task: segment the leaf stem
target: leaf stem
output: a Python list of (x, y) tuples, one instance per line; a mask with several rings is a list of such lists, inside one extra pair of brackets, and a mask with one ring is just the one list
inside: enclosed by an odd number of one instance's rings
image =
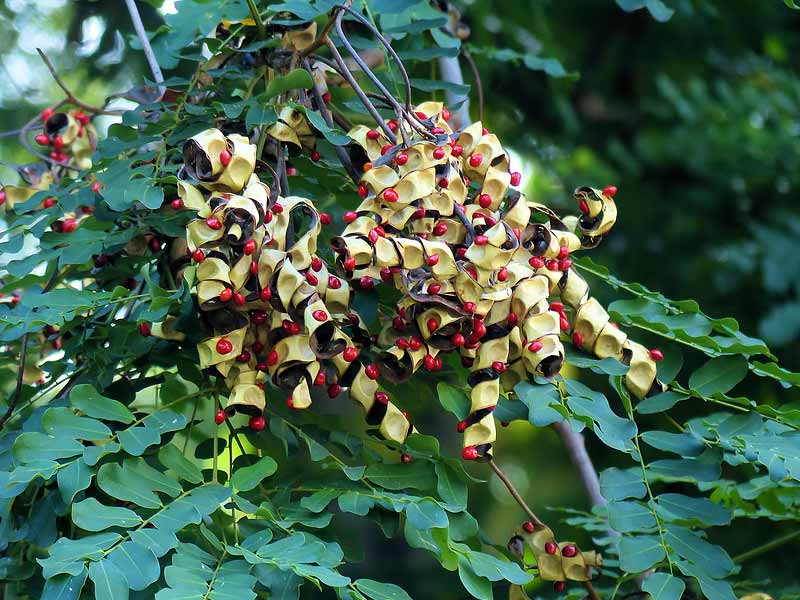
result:
[(774, 549), (799, 537), (800, 537), (800, 530), (795, 531), (774, 539), (759, 546), (743, 553), (733, 558), (733, 563), (740, 564)]
[(247, 3), (254, 20), (259, 33), (259, 37), (263, 39), (265, 37), (266, 33), (264, 22), (256, 5), (254, 0), (247, 0)]

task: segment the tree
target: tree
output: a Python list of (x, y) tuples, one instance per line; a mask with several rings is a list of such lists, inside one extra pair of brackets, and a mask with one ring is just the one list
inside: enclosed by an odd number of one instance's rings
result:
[[(457, 57), (515, 61), (557, 77), (567, 74), (557, 61), (467, 43), (467, 30), (454, 7), (378, 0), (337, 7), (328, 2), (208, 3), (186, 0), (148, 40), (133, 2), (128, 2), (154, 84), (124, 94), (137, 103), (99, 141), (92, 120), (117, 109), (84, 103), (41, 53), (66, 98), (23, 126), (18, 139), (40, 162), (17, 169), (24, 182), (2, 190), (8, 228), (1, 249), (9, 254), (0, 323), (9, 393), (2, 419), (2, 570), (9, 597), (298, 597), (322, 593), (343, 598), (405, 598), (407, 586), (418, 596), (524, 598), (543, 582), (594, 598), (645, 592), (662, 599), (692, 594), (715, 600), (749, 588), (736, 565), (797, 538), (790, 530), (732, 559), (712, 530), (738, 519), (797, 520), (798, 410), (728, 394), (747, 376), (787, 387), (800, 385), (800, 376), (781, 367), (764, 342), (741, 332), (734, 318), (709, 318), (693, 300), (673, 301), (572, 253), (597, 246), (616, 222), (615, 186), (581, 187), (574, 194), (580, 214), (563, 218), (517, 191), (523, 183), (500, 140), (479, 121), (470, 124), (466, 85), (458, 82)], [(595, 504), (591, 512), (571, 511), (568, 523), (588, 533), (580, 544), (562, 539), (560, 524), (540, 520), (537, 497), (524, 498), (493, 458), (496, 420), (557, 428)], [(374, 579), (372, 561), (356, 566), (366, 549), (351, 534), (375, 522), (383, 535), (433, 555), (443, 579), (456, 572), (463, 587)], [(468, 492), (493, 473), (518, 503), (515, 529), (488, 531), (468, 509)], [(457, 418), (447, 426), (463, 434), (462, 461), (440, 445), (442, 415), (416, 422), (423, 401), (434, 401)], [(582, 430), (618, 454), (597, 476), (583, 446)], [(618, 294), (606, 310), (590, 296), (585, 278)], [(708, 359), (687, 377), (682, 373), (681, 347)], [(362, 406), (367, 423), (339, 405), (346, 395)], [(654, 18), (669, 18), (660, 2), (646, 3)], [(682, 423), (669, 415), (689, 404), (695, 407)], [(660, 349), (635, 342), (637, 334), (659, 342)], [(427, 78), (433, 63), (442, 71), (442, 80)], [(36, 240), (36, 251), (22, 251), (28, 238)], [(564, 362), (581, 371), (560, 374)]]

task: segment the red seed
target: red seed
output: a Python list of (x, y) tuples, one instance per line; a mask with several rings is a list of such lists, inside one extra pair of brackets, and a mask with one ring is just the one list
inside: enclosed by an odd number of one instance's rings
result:
[(381, 155), (385, 155), (388, 151), (392, 149), (392, 144), (387, 144), (383, 146), (381, 150)]
[(214, 217), (209, 217), (206, 221), (207, 226), (213, 230), (220, 230), (222, 227), (222, 223), (218, 218)]
[(246, 299), (244, 295), (238, 292), (236, 292), (233, 296), (234, 303), (240, 306), (244, 305), (246, 303)]
[(573, 263), (571, 259), (567, 258), (566, 258), (559, 260), (558, 264), (559, 270), (564, 271), (566, 271), (570, 269)]
[(72, 233), (77, 229), (78, 225), (78, 221), (73, 218), (65, 218), (62, 223), (62, 233)]
[(426, 368), (427, 369), (432, 371), (435, 370), (436, 360), (435, 362), (435, 357), (429, 354), (428, 354), (424, 357), (423, 361)]
[(556, 553), (558, 549), (557, 545), (553, 542), (552, 541), (548, 541), (545, 545), (545, 549), (546, 553), (552, 555), (556, 554)]
[(415, 351), (420, 349), (422, 345), (420, 338), (416, 336), (412, 336), (409, 341), (409, 346), (412, 351)]
[(428, 255), (427, 262), (428, 266), (434, 266), (438, 264), (439, 260), (439, 255), (437, 254), (433, 254), (429, 256)]
[(226, 420), (227, 416), (224, 410), (220, 409), (216, 412), (214, 420), (217, 425), (221, 424)]
[(355, 211), (349, 210), (344, 213), (343, 219), (345, 223), (351, 223), (357, 219), (358, 215)]
[(573, 544), (567, 544), (562, 550), (562, 554), (564, 557), (571, 558), (576, 556), (578, 552), (577, 547)]
[(396, 132), (398, 129), (398, 124), (396, 120), (394, 119), (390, 119), (387, 123), (387, 124), (389, 128), (392, 132)]
[(453, 144), (451, 151), (451, 155), (457, 158), (461, 156), (463, 153), (463, 148), (461, 145), (455, 144), (454, 146)]
[(464, 302), (463, 307), (464, 311), (468, 313), (474, 313), (476, 309), (476, 304), (472, 302)]
[(572, 336), (572, 340), (574, 345), (581, 347), (583, 344), (583, 338), (582, 334), (578, 332), (574, 332)]
[(452, 336), (451, 337), (451, 341), (455, 346), (459, 347), (464, 345), (465, 341), (464, 335), (460, 333), (456, 333)]
[(389, 395), (385, 392), (379, 390), (375, 392), (374, 397), (376, 401), (382, 404), (388, 404), (389, 400)]
[(399, 153), (395, 158), (395, 163), (400, 166), (404, 165), (408, 162), (409, 158), (407, 154), (405, 153)]
[(268, 369), (268, 365), (267, 363), (262, 361), (257, 363), (256, 368), (259, 371), (266, 372)]
[(393, 277), (393, 275), (391, 269), (387, 267), (386, 267), (380, 270), (380, 276), (382, 281), (390, 281)]
[(232, 157), (231, 153), (227, 150), (223, 150), (220, 154), (219, 157), (220, 163), (225, 167), (229, 165), (232, 159)]
[(477, 270), (473, 267), (469, 267), (465, 269), (466, 273), (474, 280), (477, 280)]
[(563, 259), (568, 257), (570, 252), (569, 248), (566, 246), (561, 246), (557, 257), (560, 259)]
[(348, 347), (344, 349), (342, 354), (343, 358), (346, 362), (352, 362), (358, 357), (359, 351), (354, 347)]
[(457, 426), (457, 430), (459, 433), (463, 433), (468, 427), (469, 425), (467, 421), (463, 420), (458, 422)]
[(219, 295), (219, 299), (223, 302), (227, 302), (232, 298), (233, 294), (233, 292), (231, 288), (225, 288)]
[(259, 295), (261, 300), (266, 302), (270, 300), (272, 295), (271, 289), (268, 287), (262, 289)]
[(358, 193), (361, 198), (366, 198), (368, 195), (368, 189), (365, 184), (360, 184), (358, 188)]
[(60, 135), (56, 135), (53, 139), (53, 147), (57, 150), (59, 151), (63, 149), (64, 145), (63, 139)]
[(539, 257), (531, 257), (528, 262), (532, 268), (537, 269), (544, 267), (544, 260)]
[(325, 385), (326, 381), (326, 375), (324, 371), (319, 371), (314, 380), (314, 385), (318, 386), (322, 386)]
[(553, 588), (555, 592), (559, 593), (563, 592), (566, 586), (565, 582), (563, 581), (557, 581), (553, 583)]
[(319, 272), (322, 269), (323, 265), (323, 261), (318, 257), (314, 257), (311, 261), (311, 267), (315, 272)]
[(365, 373), (369, 378), (373, 380), (377, 380), (380, 376), (380, 371), (378, 367), (374, 364), (370, 364), (365, 367)]
[(370, 289), (374, 288), (374, 281), (371, 277), (367, 276), (362, 276), (359, 281), (360, 287), (363, 289)]
[(251, 346), (252, 350), (257, 354), (263, 351), (264, 347), (263, 343), (259, 342), (261, 341), (255, 341)]
[(401, 456), (401, 461), (404, 463), (408, 463), (412, 462), (413, 458), (409, 455), (404, 453)]
[(224, 355), (230, 353), (233, 349), (233, 344), (229, 340), (225, 338), (221, 338), (216, 345), (216, 351), (220, 354)]
[(500, 281), (506, 281), (508, 278), (508, 269), (505, 267), (503, 267), (498, 271), (497, 278)]
[(535, 352), (539, 352), (544, 347), (543, 343), (537, 340), (532, 342), (528, 345), (528, 350), (535, 353)]
[(569, 330), (570, 326), (569, 322), (566, 317), (562, 315), (559, 322), (561, 331), (565, 331)]
[(39, 145), (41, 145), (45, 146), (50, 144), (50, 140), (48, 136), (45, 134), (37, 134), (34, 139)]
[(329, 386), (328, 390), (328, 394), (330, 398), (334, 398), (338, 396), (341, 392), (342, 390), (341, 386), (337, 383), (334, 383)]
[(534, 523), (530, 521), (525, 521), (522, 526), (524, 530), (528, 533), (532, 533), (535, 531), (535, 527)]
[(506, 366), (504, 362), (500, 361), (495, 361), (493, 362), (492, 363), (492, 369), (499, 374), (501, 374), (506, 371)]
[(657, 362), (663, 360), (663, 352), (658, 349), (652, 349), (649, 351), (649, 355), (651, 359)]
[(275, 214), (281, 214), (283, 211), (283, 205), (277, 203), (273, 205), (272, 210)]
[(579, 203), (579, 208), (580, 212), (586, 215), (588, 215), (590, 211), (588, 204), (585, 199), (581, 199)]
[(53, 108), (47, 107), (49, 108), (44, 109), (41, 114), (40, 117), (42, 121), (47, 121), (54, 113), (55, 112)]
[(438, 186), (446, 190), (449, 186), (449, 180), (446, 178), (441, 178), (438, 183)]
[(138, 326), (140, 334), (143, 337), (149, 337), (151, 334), (151, 328), (149, 323), (145, 322), (141, 322)]
[(435, 318), (431, 318), (427, 320), (427, 327), (429, 331), (429, 332), (433, 333), (439, 327), (439, 323), (437, 319)]
[(420, 111), (415, 111), (415, 115), (420, 119), (425, 120), (427, 119), (427, 115), (424, 112)]
[(450, 120), (451, 116), (451, 114), (449, 110), (445, 107), (444, 108), (443, 106), (441, 115), (443, 120), (447, 122), (448, 121)]
[(340, 289), (341, 285), (341, 280), (333, 276), (329, 276), (328, 283), (329, 287), (333, 289)]
[(552, 310), (559, 313), (563, 313), (564, 311), (564, 307), (563, 303), (556, 301), (549, 304), (549, 310)]
[(323, 212), (319, 214), (319, 218), (322, 225), (330, 225), (332, 221), (330, 214)]
[(192, 257), (195, 262), (201, 263), (205, 259), (205, 255), (203, 251), (199, 248), (198, 248), (193, 252)]
[(437, 283), (433, 283), (428, 286), (428, 290), (427, 290), (429, 294), (438, 294), (441, 290), (441, 284)]
[(474, 168), (479, 167), (483, 161), (483, 157), (480, 153), (476, 153), (469, 156), (469, 164)]
[(408, 340), (403, 338), (400, 338), (396, 340), (395, 344), (399, 349), (404, 350), (408, 349), (409, 348), (409, 344)]
[(354, 270), (356, 266), (356, 262), (355, 258), (351, 257), (347, 257), (343, 262), (343, 265), (346, 270), (350, 271)]
[(53, 207), (56, 203), (56, 202), (55, 198), (49, 197), (43, 201), (43, 207), (47, 209)]
[(445, 149), (441, 147), (436, 147), (438, 148), (435, 148), (432, 154), (434, 159), (438, 160), (442, 159), (445, 155)]
[(519, 185), (521, 181), (521, 173), (519, 172), (512, 172), (511, 175), (510, 184), (515, 187)]
[(237, 361), (243, 363), (247, 363), (249, 362), (251, 358), (251, 354), (247, 351), (243, 351), (240, 355), (237, 356)]
[(321, 158), (321, 155), (319, 151), (315, 150), (313, 150), (310, 155), (310, 159), (314, 162), (319, 162)]
[(518, 319), (517, 315), (512, 312), (508, 314), (507, 320), (507, 324), (511, 327), (513, 327), (517, 325)]
[(462, 458), (465, 460), (476, 460), (479, 456), (477, 448), (474, 446), (469, 446), (462, 449)]
[(559, 264), (557, 260), (553, 259), (548, 259), (545, 264), (548, 270), (553, 271), (558, 271), (559, 269)]
[(478, 245), (486, 245), (489, 241), (488, 237), (484, 235), (477, 235), (474, 239), (474, 243)]
[(374, 129), (369, 129), (366, 135), (367, 139), (371, 140), (375, 140), (379, 139), (381, 135), (380, 132)]
[(479, 195), (479, 204), (483, 209), (489, 208), (492, 202), (492, 198), (488, 193), (484, 193)]
[(243, 246), (243, 251), (245, 255), (250, 255), (254, 253), (256, 249), (256, 242), (251, 239), (245, 242)]
[(382, 195), (383, 199), (388, 202), (392, 203), (398, 201), (399, 195), (395, 190), (390, 188), (385, 190)]
[(260, 431), (264, 429), (266, 424), (264, 417), (259, 415), (252, 417), (249, 421), (249, 426), (251, 430), (256, 431)]
[(442, 236), (443, 235), (448, 231), (448, 227), (446, 223), (440, 222), (435, 225), (433, 229), (433, 233), (438, 236)]
[(607, 186), (602, 190), (602, 194), (609, 197), (614, 197), (616, 194), (618, 190), (616, 186)]
[(325, 104), (329, 104), (331, 101), (331, 94), (328, 90), (322, 94), (322, 99)]
[(273, 350), (268, 353), (267, 358), (267, 362), (268, 366), (273, 366), (278, 362), (279, 356), (277, 351)]
[(305, 278), (308, 283), (313, 286), (317, 286), (319, 282), (317, 277), (312, 273), (309, 271), (305, 273)]
[(368, 238), (370, 242), (374, 245), (377, 241), (380, 236), (379, 236), (377, 231), (373, 228), (368, 234)]
[(313, 311), (312, 315), (314, 319), (320, 322), (324, 322), (328, 319), (328, 315), (326, 311), (322, 310), (317, 310)]

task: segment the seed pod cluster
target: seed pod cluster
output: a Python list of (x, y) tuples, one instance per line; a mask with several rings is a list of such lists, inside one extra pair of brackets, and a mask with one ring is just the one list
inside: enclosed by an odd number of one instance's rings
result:
[(546, 581), (560, 582), (571, 581), (589, 581), (592, 577), (592, 569), (601, 569), (603, 564), (602, 556), (595, 551), (583, 551), (573, 542), (557, 542), (552, 530), (544, 524), (535, 524), (527, 521), (512, 537), (508, 543), (509, 550), (521, 560), (525, 561), (525, 550), (531, 551), (535, 558), (539, 577)]
[(489, 459), (496, 432), (492, 413), (501, 392), (512, 393), (515, 384), (534, 375), (550, 378), (558, 373), (564, 361), (563, 337), (571, 331), (572, 343), (600, 357), (613, 356), (630, 366), (625, 385), (639, 398), (664, 389), (657, 380), (654, 355), (611, 324), (607, 313), (589, 294), (588, 285), (572, 267), (571, 252), (596, 246), (616, 222), (615, 189), (578, 188), (575, 193), (582, 216), (561, 219), (546, 206), (529, 201), (513, 187), (520, 185), (521, 174), (510, 171), (508, 154), (497, 139), (478, 122), (457, 133), (449, 129), (449, 113), (440, 103), (430, 102), (417, 106), (415, 113), (427, 131), (392, 121), (387, 124), (398, 136), (398, 143), (392, 145), (384, 132), (359, 125), (348, 133), (369, 160), (358, 186), (362, 201), (355, 211), (345, 213), (346, 228), (334, 241), (338, 270), (351, 280), (368, 285), (377, 278), (392, 283), (403, 293), (395, 319), (380, 334), (382, 374), (393, 382), (406, 381), (420, 368), (440, 369), (442, 353), (457, 352), (470, 371), (471, 403), (469, 416), (457, 426), (464, 435), (464, 459)]
[(377, 426), (384, 437), (401, 443), (412, 429), (407, 417), (390, 401), (388, 393), (380, 388), (376, 366), (363, 363), (362, 351), (369, 343), (369, 334), (358, 314), (350, 308), (351, 289), (346, 280), (336, 276), (317, 252), (317, 240), (321, 230), (320, 216), (311, 200), (295, 196), (278, 197), (254, 173), (256, 147), (241, 135), (226, 136), (216, 128), (202, 132), (187, 142), (184, 148), (184, 167), (178, 191), (184, 207), (196, 211), (196, 217), (187, 225), (187, 249), (196, 265), (196, 291), (198, 303), (214, 335), (197, 345), (202, 368), (214, 367), (231, 391), (224, 408), (228, 412), (239, 411), (259, 418), (265, 406), (264, 383), (268, 375), (276, 386), (286, 391), (291, 408), (304, 409), (312, 403), (312, 389), (316, 387), (333, 397), (348, 389), (351, 398), (363, 406), (368, 423)]

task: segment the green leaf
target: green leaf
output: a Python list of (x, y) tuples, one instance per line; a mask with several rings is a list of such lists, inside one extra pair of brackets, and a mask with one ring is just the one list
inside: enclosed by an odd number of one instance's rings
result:
[(64, 574), (58, 575), (46, 580), (41, 596), (41, 600), (78, 600), (88, 575), (88, 569), (84, 566), (78, 574), (74, 575)]
[(664, 412), (680, 402), (689, 398), (689, 396), (670, 390), (665, 392), (652, 396), (641, 401), (636, 407), (637, 412), (644, 414), (654, 414)]
[(155, 491), (166, 493), (173, 498), (181, 493), (181, 487), (176, 481), (150, 466), (141, 458), (126, 459), (122, 464), (108, 463), (101, 466), (97, 474), (97, 484), (107, 494), (117, 499), (132, 502), (145, 508), (156, 509), (161, 508), (161, 502)]
[(714, 579), (720, 579), (726, 577), (734, 569), (734, 564), (730, 557), (724, 549), (717, 545), (709, 543), (696, 533), (685, 528), (674, 525), (667, 525), (667, 530), (665, 536), (666, 541), (677, 554), (694, 564)]
[(151, 550), (133, 541), (128, 541), (116, 547), (109, 555), (108, 559), (115, 564), (124, 575), (130, 588), (136, 591), (141, 591), (160, 578), (161, 569), (157, 558)]
[(91, 484), (93, 473), (82, 458), (78, 458), (57, 471), (57, 481), (59, 492), (65, 504), (67, 505), (71, 504), (76, 494), (85, 489)]
[(267, 456), (260, 459), (254, 465), (236, 469), (232, 476), (232, 483), (235, 489), (242, 491), (248, 491), (253, 489), (260, 484), (262, 480), (274, 474), (277, 470), (277, 464), (272, 458)]
[(401, 588), (393, 584), (384, 583), (369, 579), (357, 579), (354, 583), (357, 589), (362, 593), (375, 600), (412, 600), (410, 596)]
[(75, 415), (71, 409), (65, 407), (49, 408), (42, 417), (42, 425), (46, 433), (54, 436), (58, 435), (86, 440), (100, 440), (111, 436), (111, 430), (101, 422), (94, 419)]
[(605, 499), (609, 501), (622, 500), (628, 498), (642, 498), (646, 493), (646, 488), (638, 470), (622, 470), (614, 467), (603, 470), (600, 474), (600, 484), (601, 492)]
[(413, 488), (425, 490), (432, 490), (436, 485), (433, 467), (429, 462), (416, 461), (408, 464), (373, 464), (368, 466), (365, 472), (365, 476), (374, 483), (388, 489), (397, 490), (408, 488)]
[(665, 22), (671, 18), (675, 11), (667, 6), (662, 0), (616, 0), (617, 3), (624, 11), (629, 12), (643, 8), (647, 9), (656, 21)]
[(83, 530), (95, 532), (102, 531), (110, 527), (120, 527), (131, 528), (140, 524), (142, 520), (135, 512), (127, 508), (115, 506), (105, 506), (93, 497), (72, 505), (72, 521)]
[(701, 457), (697, 459), (668, 459), (653, 461), (648, 465), (649, 469), (653, 474), (664, 478), (684, 481), (713, 482), (719, 479), (721, 470), (719, 461)]
[(685, 585), (683, 581), (677, 577), (666, 573), (654, 573), (645, 579), (642, 585), (642, 590), (649, 593), (653, 600), (680, 600), (685, 589)]
[(313, 86), (313, 81), (309, 72), (302, 68), (297, 68), (282, 76), (277, 76), (267, 84), (266, 95), (268, 99), (294, 89), (311, 89)]
[(108, 559), (104, 559), (96, 562), (92, 562), (89, 567), (89, 577), (94, 583), (94, 596), (96, 600), (127, 600), (128, 596), (129, 588), (127, 581), (123, 573)]
[(466, 484), (461, 478), (456, 470), (445, 462), (437, 461), (435, 464), (435, 469), (437, 480), (437, 491), (440, 497), (447, 503), (460, 508), (466, 508), (467, 500), (467, 488)]
[(528, 406), (528, 421), (539, 428), (564, 420), (566, 409), (562, 406), (559, 391), (551, 384), (536, 384), (523, 381), (515, 386), (514, 391), (523, 403)]
[(458, 571), (459, 577), (464, 587), (471, 595), (479, 600), (493, 600), (493, 596), (491, 583), (486, 579), (477, 575), (466, 557), (459, 555), (458, 562)]
[(174, 444), (166, 444), (159, 450), (158, 457), (161, 464), (175, 472), (181, 478), (191, 483), (199, 483), (203, 481), (202, 473), (195, 463), (186, 458)]
[(351, 513), (361, 516), (367, 515), (375, 503), (373, 499), (360, 493), (353, 491), (343, 493), (338, 499), (338, 505), (343, 512)]
[(745, 358), (739, 355), (714, 357), (690, 375), (688, 384), (692, 390), (703, 396), (710, 396), (716, 393), (725, 393), (730, 390), (746, 376), (748, 369), (748, 364)]
[(620, 417), (613, 412), (605, 396), (574, 380), (566, 379), (564, 383), (567, 391), (570, 395), (567, 400), (568, 405), (575, 415), (583, 417), (592, 427), (596, 435), (608, 446), (624, 452), (635, 452), (635, 446), (633, 439), (637, 432), (636, 424), (631, 420)]
[(123, 537), (118, 534), (109, 532), (87, 536), (74, 540), (62, 537), (48, 548), (49, 556), (45, 558), (36, 559), (43, 569), (42, 573), (46, 580), (56, 575), (64, 573), (72, 575), (78, 575), (84, 567), (85, 560), (100, 560), (104, 555), (103, 551), (109, 548)]
[(674, 493), (663, 493), (656, 498), (659, 507), (666, 511), (666, 520), (677, 520), (688, 521), (692, 524), (710, 526), (718, 526), (730, 524), (732, 516), (729, 510), (717, 504), (706, 498), (696, 498)]
[(621, 533), (625, 533), (637, 531), (645, 531), (654, 528), (656, 524), (655, 516), (649, 507), (639, 502), (631, 501), (615, 501), (608, 504), (609, 523), (612, 529)]
[(424, 499), (418, 502), (408, 504), (406, 508), (405, 513), (411, 525), (416, 528), (423, 530), (435, 528), (443, 528), (448, 526), (448, 519), (444, 510), (434, 501), (430, 499)]
[(638, 573), (646, 570), (666, 557), (663, 546), (657, 536), (645, 536), (627, 537), (621, 539), (619, 545), (620, 566), (622, 570), (628, 573)]
[(71, 391), (69, 396), (72, 406), (89, 416), (107, 421), (115, 421), (130, 424), (134, 419), (133, 415), (124, 405), (117, 401), (100, 395), (91, 385), (83, 384), (75, 386)]
[(649, 431), (641, 434), (640, 438), (644, 442), (657, 449), (678, 454), (685, 457), (695, 457), (701, 454), (706, 446), (700, 438), (688, 431), (680, 433), (672, 433), (660, 431)]
[(437, 393), (439, 401), (443, 408), (456, 416), (459, 420), (463, 420), (469, 413), (470, 400), (464, 391), (449, 384), (440, 382), (437, 386)]
[(17, 460), (23, 463), (68, 458), (83, 453), (84, 445), (71, 437), (55, 437), (37, 432), (25, 432), (18, 436), (13, 445), (13, 453)]

